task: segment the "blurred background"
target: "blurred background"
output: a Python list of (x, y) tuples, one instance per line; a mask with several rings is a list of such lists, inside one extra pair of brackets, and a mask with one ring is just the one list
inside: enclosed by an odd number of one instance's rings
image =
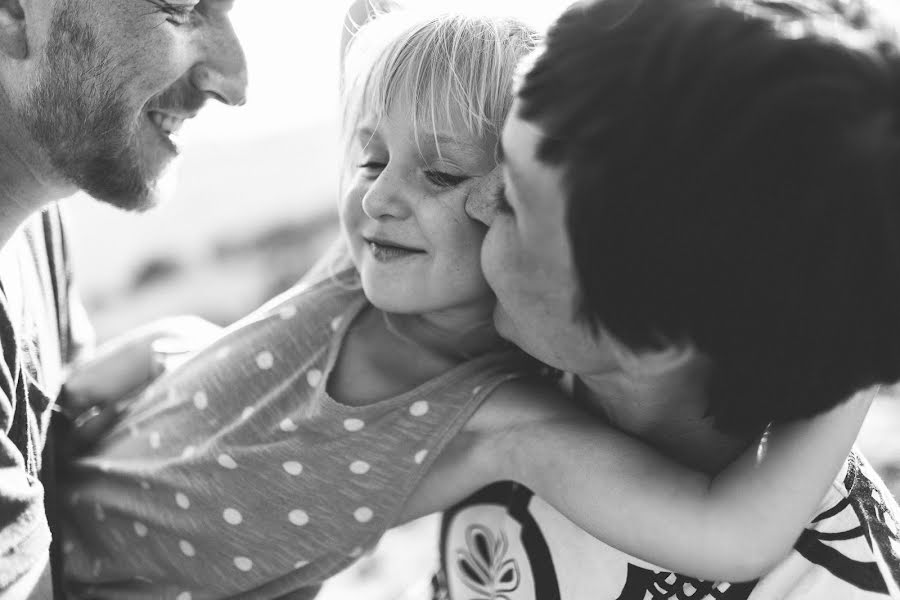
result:
[[(335, 206), (339, 163), (337, 114), (338, 52), (344, 13), (351, 1), (236, 0), (232, 15), (234, 26), (245, 47), (250, 73), (249, 103), (236, 110), (212, 103), (180, 133), (182, 158), (165, 178), (170, 197), (162, 206), (142, 215), (123, 213), (80, 196), (69, 201), (73, 226), (72, 246), (78, 284), (99, 339), (103, 340), (161, 316), (192, 313), (224, 325), (230, 323), (295, 282), (338, 233)], [(325, 600), (426, 597), (427, 577), (434, 559), (436, 522), (432, 517), (389, 533), (378, 550), (327, 586)], [(900, 419), (893, 402), (879, 401), (871, 413), (860, 439), (864, 450), (896, 493), (900, 490)], [(564, 0), (457, 0), (453, 6), (472, 5), (522, 16), (540, 26), (568, 2)], [(432, 0), (409, 0), (410, 5), (438, 4)], [(900, 15), (900, 4), (885, 0)]]

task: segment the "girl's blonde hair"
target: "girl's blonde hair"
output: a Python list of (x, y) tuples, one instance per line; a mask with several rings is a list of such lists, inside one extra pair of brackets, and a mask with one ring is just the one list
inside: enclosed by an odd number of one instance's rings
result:
[(463, 127), (471, 137), (499, 136), (512, 101), (512, 83), (518, 61), (536, 47), (539, 37), (533, 28), (514, 18), (460, 13), (427, 13), (404, 9), (378, 15), (361, 27), (351, 41), (346, 54), (341, 88), (342, 134), (345, 150), (349, 150), (354, 133), (364, 116), (372, 115), (378, 122), (399, 103), (411, 109), (410, 118), (414, 127), (435, 133), (442, 128)]

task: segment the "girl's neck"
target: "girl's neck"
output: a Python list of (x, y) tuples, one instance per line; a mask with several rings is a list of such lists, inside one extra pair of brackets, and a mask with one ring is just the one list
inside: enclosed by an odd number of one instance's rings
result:
[(392, 313), (375, 309), (382, 316), (382, 323), (387, 333), (399, 342), (418, 347), (427, 352), (458, 362), (470, 359), (501, 347), (506, 343), (498, 335), (493, 325), (492, 313), (476, 308), (463, 308), (415, 314)]

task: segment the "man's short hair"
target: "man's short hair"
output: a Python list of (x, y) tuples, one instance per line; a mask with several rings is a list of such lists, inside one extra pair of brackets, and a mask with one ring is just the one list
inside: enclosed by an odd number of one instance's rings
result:
[(603, 0), (573, 5), (550, 30), (544, 46), (519, 84), (520, 117), (539, 125), (545, 137), (538, 149), (538, 160), (562, 167), (568, 204), (568, 226), (581, 288), (582, 314), (636, 352), (687, 341), (711, 358), (710, 412), (719, 427), (730, 432), (758, 432), (765, 424), (809, 416), (828, 409), (861, 389), (900, 378), (900, 62), (896, 32), (866, 3), (853, 0)]

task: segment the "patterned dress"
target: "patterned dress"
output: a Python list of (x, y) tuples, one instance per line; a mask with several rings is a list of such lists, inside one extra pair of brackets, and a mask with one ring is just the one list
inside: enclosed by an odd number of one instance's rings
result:
[(208, 598), (312, 598), (322, 581), (350, 564), (396, 522), (406, 500), (441, 450), (496, 386), (519, 375), (524, 360), (514, 351), (499, 351), (472, 359), (406, 393), (361, 407), (344, 405), (328, 395), (326, 385), (351, 320), (369, 306), (351, 272), (307, 288), (290, 291), (230, 328), (220, 339), (153, 384), (129, 406), (128, 411), (90, 457), (77, 460), (64, 487), (66, 503), (64, 549), (68, 593), (75, 598), (161, 598), (181, 600)]
[(440, 539), (441, 568), (433, 583), (434, 600), (882, 600), (900, 597), (900, 541), (897, 502), (861, 455), (852, 452), (822, 502), (819, 511), (795, 544), (793, 552), (760, 580), (744, 582), (703, 581), (669, 571), (627, 555), (587, 534), (524, 486), (505, 481), (487, 487), (444, 514)]

